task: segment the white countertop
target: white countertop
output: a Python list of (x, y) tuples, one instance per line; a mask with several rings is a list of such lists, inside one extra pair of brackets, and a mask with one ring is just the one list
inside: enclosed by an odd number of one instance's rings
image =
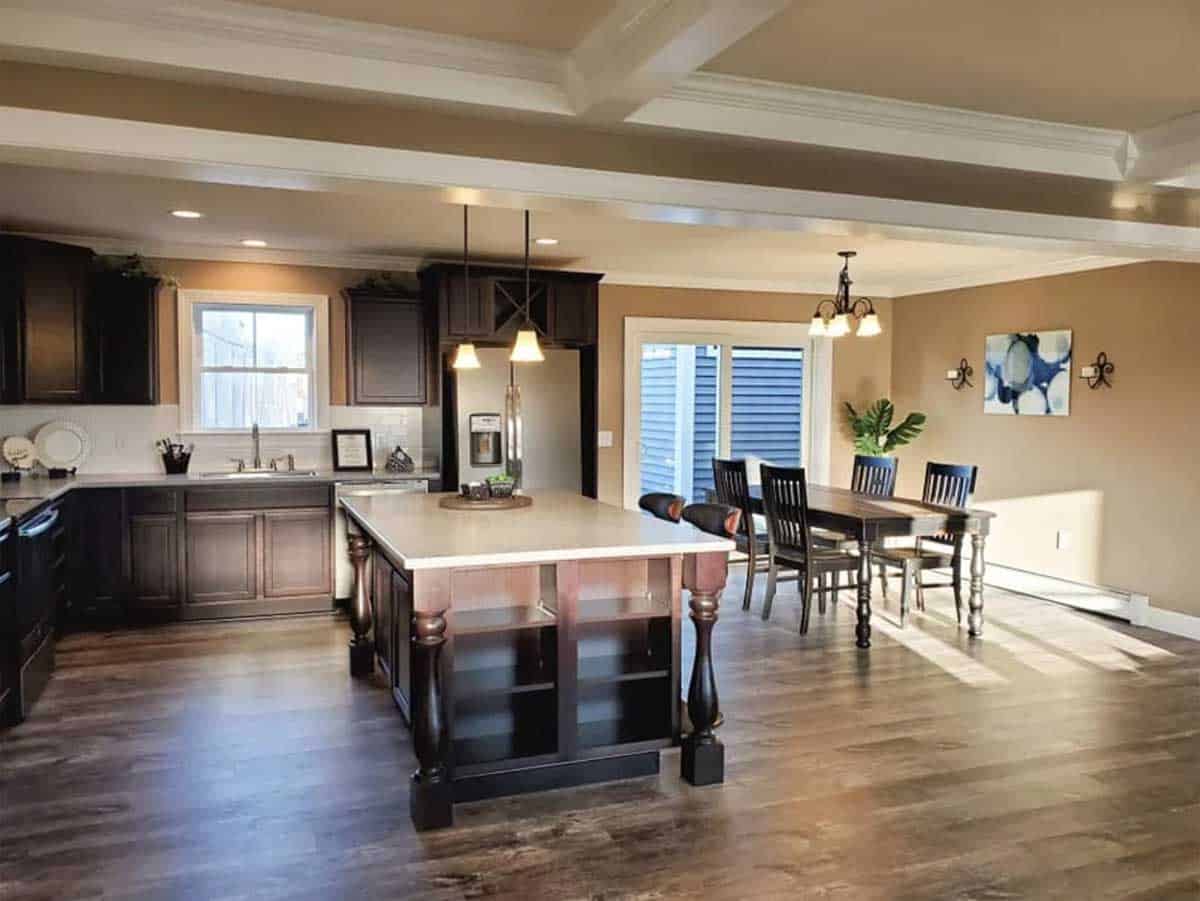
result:
[(455, 511), (439, 507), (440, 494), (397, 494), (342, 498), (341, 504), (372, 539), (381, 545), (390, 557), (410, 570), (521, 564), (586, 559), (603, 559), (730, 551), (734, 550), (734, 542), (705, 533), (686, 523), (674, 524), (566, 492), (535, 495), (532, 507), (512, 510)]

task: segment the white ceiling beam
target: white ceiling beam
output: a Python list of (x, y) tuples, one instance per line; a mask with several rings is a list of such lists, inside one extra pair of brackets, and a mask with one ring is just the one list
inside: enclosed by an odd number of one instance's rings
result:
[(1072, 256), (1096, 255), (1200, 262), (1200, 229), (1144, 222), (1097, 219), (631, 173), (401, 149), (205, 129), (13, 107), (0, 107), (0, 162), (112, 172), (227, 184), (315, 191), (381, 192), (390, 185), (429, 188), (440, 201), (510, 208), (595, 211), (630, 220), (825, 234), (846, 237), (873, 235), (944, 243), (1051, 250)]
[(791, 4), (791, 0), (622, 0), (571, 52), (567, 62), (567, 90), (574, 113), (594, 121), (620, 122), (655, 97), (661, 95), (704, 64)]
[(1194, 188), (1200, 175), (1200, 111), (1135, 133), (1130, 136), (1125, 165), (1127, 178), (1132, 181), (1172, 184)]

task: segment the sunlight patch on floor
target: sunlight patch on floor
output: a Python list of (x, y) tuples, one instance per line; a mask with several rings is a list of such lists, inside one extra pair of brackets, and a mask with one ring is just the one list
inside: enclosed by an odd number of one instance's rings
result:
[[(1012, 654), (1018, 662), (1044, 675), (1059, 676), (1072, 676), (1087, 672), (1087, 668), (1074, 660), (1056, 653), (1051, 649), (1021, 636), (1000, 626), (996, 622), (985, 620), (984, 641), (1002, 648)], [(953, 627), (958, 626), (953, 613), (934, 609), (932, 604), (927, 604), (927, 611), (917, 616), (932, 618), (943, 624)]]

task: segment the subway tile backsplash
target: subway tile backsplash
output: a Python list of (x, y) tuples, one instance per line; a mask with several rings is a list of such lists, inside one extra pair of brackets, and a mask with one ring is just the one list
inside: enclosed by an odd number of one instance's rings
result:
[[(0, 407), (0, 439), (15, 434), (32, 438), (43, 425), (53, 420), (66, 420), (82, 426), (91, 437), (92, 451), (81, 471), (90, 473), (159, 472), (162, 464), (153, 446), (158, 437), (178, 435), (179, 411), (176, 405), (146, 406), (99, 406), (81, 405), (59, 406), (23, 405)], [(434, 425), (440, 422), (440, 410), (433, 408), (331, 406), (331, 428), (370, 428), (376, 467), (382, 467), (391, 448), (401, 444), (421, 468), (438, 468), (436, 448), (430, 445), (427, 453), (423, 436), (438, 433)], [(332, 466), (331, 440), (328, 430), (319, 433), (278, 435), (267, 432), (262, 435), (262, 455), (264, 460), (293, 453), (300, 468), (327, 468)], [(250, 458), (251, 448), (249, 434), (223, 435), (187, 434), (182, 441), (196, 443), (190, 469), (197, 472), (232, 468), (231, 457)]]

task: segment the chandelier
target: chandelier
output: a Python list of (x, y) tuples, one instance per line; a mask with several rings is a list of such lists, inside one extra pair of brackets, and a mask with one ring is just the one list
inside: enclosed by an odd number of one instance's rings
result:
[(809, 332), (812, 336), (840, 337), (850, 333), (852, 319), (857, 322), (856, 335), (864, 337), (876, 336), (883, 332), (872, 301), (868, 297), (851, 301), (850, 290), (852, 283), (849, 274), (849, 260), (857, 255), (855, 251), (840, 251), (838, 255), (845, 260), (840, 272), (836, 297), (824, 299), (818, 303), (811, 321)]

